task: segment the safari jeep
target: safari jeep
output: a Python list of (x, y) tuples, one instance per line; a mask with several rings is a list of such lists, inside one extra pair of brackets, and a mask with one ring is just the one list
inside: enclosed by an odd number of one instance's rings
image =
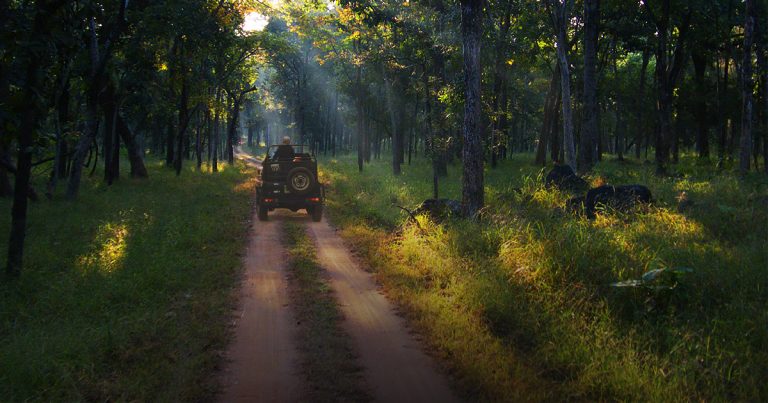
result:
[[(306, 145), (277, 146), (273, 144), (269, 149), (262, 164), (261, 183), (257, 189), (258, 211), (258, 217), (260, 221), (268, 221), (268, 212), (278, 208), (285, 208), (295, 212), (301, 209), (305, 209), (315, 223), (321, 221), (325, 196), (323, 185), (318, 181), (317, 159), (309, 153)], [(285, 152), (285, 147), (292, 148), (291, 152)]]

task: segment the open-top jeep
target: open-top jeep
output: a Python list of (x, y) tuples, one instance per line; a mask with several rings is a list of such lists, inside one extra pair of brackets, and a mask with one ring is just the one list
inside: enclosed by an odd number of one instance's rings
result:
[(278, 208), (285, 208), (294, 211), (304, 208), (314, 221), (319, 222), (322, 217), (325, 194), (323, 185), (319, 182), (316, 158), (309, 152), (307, 145), (273, 145), (269, 149), (262, 164), (261, 183), (257, 189), (258, 211), (258, 219), (265, 222), (268, 218), (268, 212)]

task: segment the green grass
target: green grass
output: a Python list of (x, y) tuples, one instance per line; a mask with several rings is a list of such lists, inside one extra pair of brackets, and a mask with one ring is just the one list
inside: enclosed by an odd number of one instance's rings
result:
[(327, 402), (350, 401), (359, 402), (370, 401), (371, 397), (364, 388), (362, 369), (356, 361), (356, 355), (352, 350), (349, 337), (341, 327), (343, 317), (322, 269), (317, 261), (315, 246), (306, 234), (303, 226), (293, 223), (287, 223), (284, 228), (285, 232), (285, 243), (288, 250), (290, 272), (289, 281), (291, 305), (295, 312), (298, 325), (297, 343), (301, 352), (302, 372), (307, 383), (305, 387), (306, 393), (302, 400), (314, 402)]
[[(156, 161), (148, 161), (150, 180), (132, 180), (125, 177), (109, 188), (95, 177), (84, 181), (79, 200), (68, 203), (59, 193), (54, 200), (31, 203), (24, 271), (18, 281), (0, 283), (0, 396), (2, 401), (92, 401), (96, 400), (195, 401), (210, 399), (218, 388), (213, 374), (228, 337), (228, 327), (240, 265), (240, 255), (246, 238), (253, 184), (253, 170), (242, 165), (226, 166), (217, 174), (199, 173), (187, 168), (179, 177)], [(6, 251), (10, 216), (0, 216), (0, 250)], [(2, 199), (0, 210), (9, 211), (10, 202)]]
[[(387, 158), (369, 165), (361, 176), (352, 158), (322, 161), (323, 177), (331, 184), (328, 213), (369, 263), (383, 285), (452, 370), (468, 396), (479, 400), (768, 400), (768, 326), (768, 181), (760, 174), (740, 179), (728, 172), (720, 173), (689, 158), (673, 167), (679, 175), (664, 179), (653, 175), (653, 166), (633, 161), (600, 163), (588, 179), (594, 184), (647, 184), (654, 194), (656, 205), (635, 215), (607, 214), (593, 221), (561, 212), (570, 194), (543, 189), (543, 169), (531, 165), (532, 155), (519, 155), (486, 172), (486, 213), (482, 224), (457, 220), (438, 225), (420, 217), (423, 232), (408, 224), (404, 214), (394, 204), (414, 207), (431, 194), (430, 169), (424, 161), (405, 167), (402, 177), (392, 177)], [(610, 288), (612, 282), (640, 277), (646, 271), (661, 267), (691, 267), (695, 271), (670, 293)], [(451, 166), (448, 178), (441, 181), (441, 197), (460, 199), (459, 166)], [(677, 212), (677, 196), (684, 190), (695, 205), (683, 213)]]

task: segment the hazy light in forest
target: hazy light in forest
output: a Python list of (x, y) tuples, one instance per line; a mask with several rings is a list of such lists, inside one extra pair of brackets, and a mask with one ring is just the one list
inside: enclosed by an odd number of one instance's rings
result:
[(245, 15), (243, 24), (242, 29), (247, 32), (257, 31), (261, 31), (265, 28), (269, 21), (269, 17), (264, 15), (257, 12), (250, 12)]

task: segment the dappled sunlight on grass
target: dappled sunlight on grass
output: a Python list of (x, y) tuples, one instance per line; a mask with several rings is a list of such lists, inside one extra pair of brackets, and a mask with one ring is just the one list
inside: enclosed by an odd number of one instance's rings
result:
[(95, 250), (93, 252), (78, 258), (78, 265), (82, 271), (96, 271), (104, 273), (110, 273), (122, 267), (129, 233), (127, 225), (120, 223), (106, 223), (98, 227), (97, 235), (92, 244)]
[[(716, 174), (712, 168), (693, 167), (688, 159), (676, 166), (680, 173), (675, 177), (658, 178), (652, 166), (632, 161), (600, 163), (587, 179), (593, 184), (645, 184), (652, 190), (655, 203), (630, 213), (602, 212), (593, 220), (567, 213), (564, 207), (571, 193), (543, 188), (544, 169), (529, 165), (532, 156), (518, 156), (486, 171), (487, 213), (482, 224), (453, 219), (437, 224), (420, 215), (417, 227), (394, 203), (412, 208), (431, 195), (430, 166), (422, 161), (405, 167), (402, 177), (392, 177), (387, 159), (367, 165), (360, 174), (352, 157), (324, 166), (332, 187), (329, 196), (330, 216), (344, 228), (344, 236), (363, 250), (390, 296), (396, 299), (429, 340), (448, 360), (462, 381), (488, 399), (514, 400), (520, 391), (541, 388), (545, 400), (629, 400), (740, 399), (768, 394), (762, 381), (768, 374), (768, 356), (761, 346), (768, 342), (768, 330), (754, 318), (766, 319), (768, 243), (768, 187), (765, 178), (738, 179), (730, 173)], [(670, 292), (610, 288), (612, 282), (639, 278), (647, 271), (667, 267), (690, 267), (694, 271)], [(448, 178), (440, 178), (440, 197), (459, 198), (459, 171), (452, 165)], [(678, 211), (678, 197), (684, 190), (693, 203)], [(523, 374), (525, 380), (508, 381)]]

